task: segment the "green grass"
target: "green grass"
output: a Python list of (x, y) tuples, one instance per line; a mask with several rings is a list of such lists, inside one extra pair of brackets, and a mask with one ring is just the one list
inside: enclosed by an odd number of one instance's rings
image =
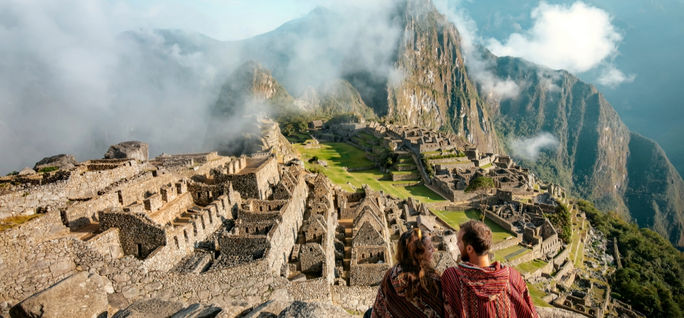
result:
[(545, 307), (553, 307), (542, 299), (542, 298), (546, 296), (546, 295), (541, 289), (541, 288), (534, 284), (531, 284), (527, 283), (528, 290), (530, 294), (531, 298), (533, 302), (536, 306)]
[(416, 168), (415, 164), (411, 163), (399, 163), (395, 165), (398, 167), (412, 167), (414, 169)]
[(48, 166), (50, 167), (45, 167), (40, 169), (38, 172), (41, 173), (47, 173), (59, 170), (59, 168), (54, 166)]
[[(433, 213), (445, 222), (454, 228), (459, 229), (460, 224), (472, 219), (477, 220), (481, 220), (481, 213), (477, 210), (472, 209), (465, 211), (433, 211)], [(492, 235), (493, 243), (500, 243), (513, 235), (497, 224), (487, 219), (484, 223), (489, 226), (492, 231)]]
[(502, 262), (511, 261), (516, 259), (532, 251), (530, 249), (519, 245), (515, 245), (504, 249), (495, 251), (494, 253), (495, 259)]
[(401, 164), (410, 164), (414, 165), (413, 162), (413, 160), (409, 157), (399, 157), (398, 159), (398, 163)]
[(392, 171), (390, 172), (394, 175), (406, 175), (413, 174), (417, 171), (413, 170), (409, 170), (411, 171)]
[(539, 269), (547, 265), (548, 263), (544, 261), (536, 259), (531, 261), (514, 266), (522, 273), (527, 273), (534, 272)]
[(491, 163), (489, 164), (487, 164), (479, 168), (483, 169), (487, 169), (493, 166)]
[[(365, 157), (365, 153), (361, 150), (346, 143), (321, 143), (319, 148), (307, 148), (295, 143), (295, 147), (300, 153), (307, 169), (319, 171), (324, 174), (334, 183), (340, 186), (347, 191), (354, 191), (350, 184), (359, 190), (364, 184), (377, 191), (382, 191), (393, 196), (403, 199), (411, 197), (425, 203), (443, 202), (447, 201), (426, 187), (422, 184), (414, 185), (407, 185), (408, 181), (401, 181), (393, 182), (389, 176), (376, 169), (352, 172), (345, 171), (344, 167), (355, 168), (372, 166), (374, 164)], [(323, 167), (317, 164), (307, 162), (312, 156), (316, 156), (321, 160), (327, 160), (327, 167)], [(416, 171), (408, 171), (404, 173), (413, 173)]]

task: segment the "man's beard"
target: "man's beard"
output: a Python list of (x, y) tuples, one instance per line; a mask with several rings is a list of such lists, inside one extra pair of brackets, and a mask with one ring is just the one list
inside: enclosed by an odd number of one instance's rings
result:
[(469, 262), (469, 256), (467, 254), (463, 253), (462, 253), (460, 257), (463, 263), (464, 262)]

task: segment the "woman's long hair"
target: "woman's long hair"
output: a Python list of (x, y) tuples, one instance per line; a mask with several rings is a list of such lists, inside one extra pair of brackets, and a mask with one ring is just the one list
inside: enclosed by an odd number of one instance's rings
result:
[(400, 264), (402, 271), (401, 275), (405, 275), (408, 286), (406, 294), (408, 299), (413, 299), (414, 296), (418, 294), (420, 288), (423, 288), (427, 293), (435, 294), (439, 292), (436, 277), (439, 277), (435, 270), (431, 259), (425, 259), (424, 254), (428, 248), (428, 244), (420, 229), (415, 228), (402, 234), (398, 242), (397, 257), (397, 263)]

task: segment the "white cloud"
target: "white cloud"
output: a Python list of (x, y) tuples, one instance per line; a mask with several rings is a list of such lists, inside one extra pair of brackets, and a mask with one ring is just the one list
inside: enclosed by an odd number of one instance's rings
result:
[(609, 87), (613, 88), (623, 83), (627, 83), (635, 81), (636, 76), (633, 74), (627, 75), (612, 65), (607, 65), (602, 71), (598, 79), (597, 80), (599, 84)]
[(510, 143), (513, 157), (531, 161), (536, 161), (542, 149), (551, 149), (555, 150), (559, 145), (559, 142), (557, 138), (548, 132), (542, 132), (532, 137), (524, 138), (515, 138)]
[(611, 17), (606, 11), (588, 5), (582, 2), (576, 2), (570, 6), (564, 5), (551, 5), (541, 1), (539, 6), (532, 11), (531, 17), (534, 21), (532, 28), (524, 32), (511, 34), (504, 44), (495, 39), (490, 39), (487, 46), (495, 54), (499, 56), (511, 56), (520, 57), (545, 66), (556, 69), (563, 69), (573, 72), (585, 72), (597, 66), (603, 61), (618, 53), (618, 45), (622, 38), (611, 22)]
[(477, 34), (477, 24), (469, 17), (461, 6), (461, 1), (434, 0), (434, 5), (443, 14), (456, 26), (461, 38), (465, 62), (468, 67), (469, 74), (482, 88), (488, 95), (488, 97), (500, 100), (518, 97), (520, 90), (519, 85), (509, 78), (505, 79), (501, 79), (492, 72), (493, 66), (490, 61), (483, 58), (478, 49), (480, 39)]

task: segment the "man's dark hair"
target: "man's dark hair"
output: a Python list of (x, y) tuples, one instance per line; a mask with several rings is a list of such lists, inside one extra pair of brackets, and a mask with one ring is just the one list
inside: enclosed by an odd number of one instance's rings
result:
[(460, 225), (460, 229), (463, 233), (462, 239), (464, 246), (471, 245), (476, 253), (479, 255), (483, 255), (485, 253), (490, 249), (492, 242), (492, 233), (488, 226), (482, 222), (474, 220), (471, 220)]

